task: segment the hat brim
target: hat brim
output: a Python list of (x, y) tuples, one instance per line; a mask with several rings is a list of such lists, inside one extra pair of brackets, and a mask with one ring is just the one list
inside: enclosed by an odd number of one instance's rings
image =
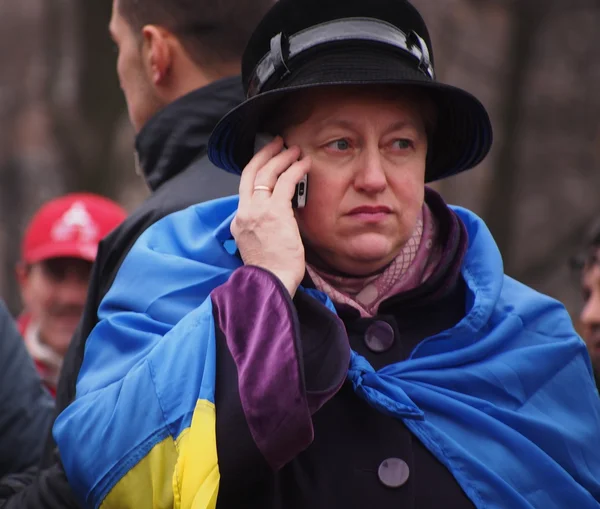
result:
[(371, 51), (365, 54), (347, 51), (319, 56), (310, 60), (296, 72), (284, 80), (279, 87), (262, 93), (247, 100), (227, 114), (214, 129), (209, 141), (208, 154), (212, 163), (229, 172), (240, 175), (254, 154), (255, 138), (265, 120), (280, 101), (294, 92), (319, 87), (392, 85), (416, 87), (422, 89), (431, 97), (437, 108), (435, 131), (429, 141), (426, 175), (426, 183), (463, 172), (479, 164), (489, 152), (492, 141), (492, 127), (485, 107), (471, 94), (461, 89), (431, 80), (409, 63), (403, 64), (402, 59), (395, 55)]
[(98, 246), (94, 244), (83, 244), (79, 242), (68, 243), (48, 244), (37, 248), (33, 250), (25, 256), (23, 261), (28, 264), (33, 264), (56, 258), (68, 258), (79, 259), (93, 263), (97, 257)]

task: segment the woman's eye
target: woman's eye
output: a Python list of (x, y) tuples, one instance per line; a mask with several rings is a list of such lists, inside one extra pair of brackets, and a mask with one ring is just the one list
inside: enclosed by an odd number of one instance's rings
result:
[(405, 150), (411, 148), (413, 144), (412, 144), (411, 140), (405, 139), (397, 139), (399, 140), (395, 140), (394, 144), (396, 148), (403, 150)]
[(333, 149), (337, 151), (345, 151), (349, 149), (350, 148), (350, 144), (347, 140), (343, 139), (339, 139), (332, 142), (327, 145), (327, 147)]

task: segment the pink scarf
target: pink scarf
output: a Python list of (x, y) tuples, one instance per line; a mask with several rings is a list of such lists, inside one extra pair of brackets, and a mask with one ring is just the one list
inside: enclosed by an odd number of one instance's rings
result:
[(442, 250), (437, 241), (438, 235), (438, 229), (435, 219), (428, 206), (424, 204), (421, 215), (417, 222), (415, 230), (396, 258), (381, 273), (367, 277), (347, 277), (330, 274), (311, 265), (307, 265), (307, 270), (316, 288), (329, 296), (333, 302), (350, 305), (359, 311), (362, 317), (371, 317), (376, 315), (381, 302), (392, 296), (412, 289), (418, 286), (428, 279), (440, 261), (442, 254)]

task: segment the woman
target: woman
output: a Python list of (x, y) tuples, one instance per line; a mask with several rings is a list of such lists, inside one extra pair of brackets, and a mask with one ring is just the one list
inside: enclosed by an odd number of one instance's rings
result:
[[(300, 508), (350, 507), (483, 508), (598, 508), (600, 497), (600, 406), (592, 381), (589, 359), (562, 306), (503, 275), (501, 257), (483, 222), (467, 210), (450, 208), (424, 183), (467, 170), (483, 159), (491, 144), (490, 122), (483, 106), (467, 92), (435, 82), (431, 45), (423, 19), (409, 3), (396, 1), (280, 0), (260, 24), (248, 46), (243, 63), (248, 100), (222, 120), (211, 137), (210, 156), (217, 166), (241, 174), (240, 197), (204, 204), (170, 216), (146, 232), (137, 242), (100, 309), (100, 322), (88, 340), (75, 403), (60, 416), (54, 430), (69, 481), (89, 507)], [(295, 187), (308, 174), (309, 189), (305, 208), (292, 208)], [(276, 138), (254, 155), (254, 144), (265, 132)]]

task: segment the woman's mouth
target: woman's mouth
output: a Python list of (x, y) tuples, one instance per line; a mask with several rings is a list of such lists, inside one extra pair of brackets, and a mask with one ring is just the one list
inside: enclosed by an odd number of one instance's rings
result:
[(348, 215), (355, 219), (362, 221), (369, 222), (378, 222), (383, 220), (387, 218), (392, 212), (390, 208), (385, 206), (362, 206), (354, 208), (350, 211)]

